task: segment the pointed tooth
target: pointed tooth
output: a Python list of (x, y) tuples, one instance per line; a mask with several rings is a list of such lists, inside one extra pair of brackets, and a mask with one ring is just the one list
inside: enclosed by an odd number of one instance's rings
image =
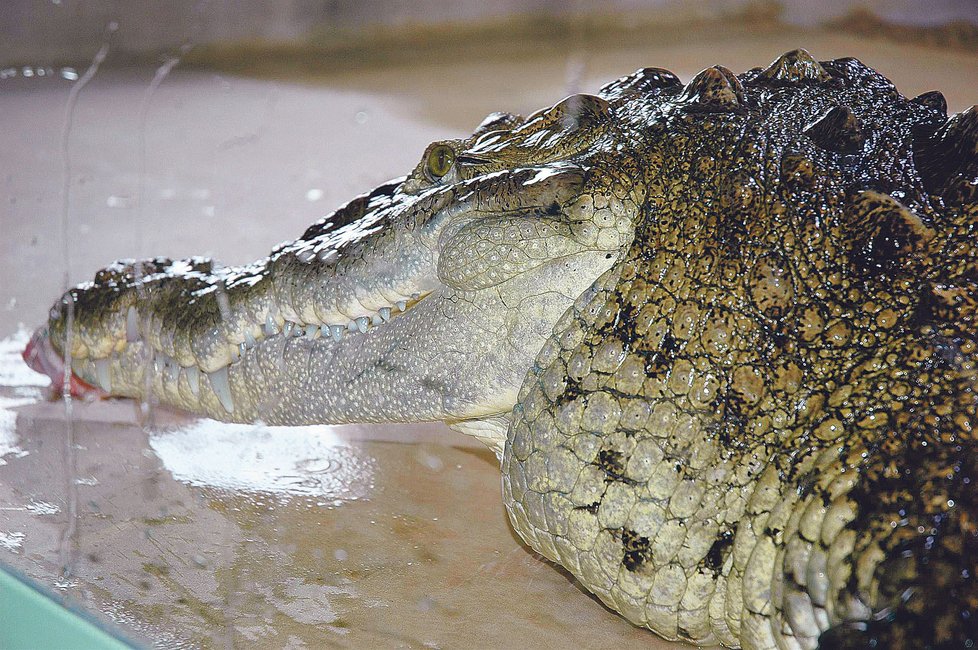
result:
[(329, 326), (330, 333), (334, 341), (338, 342), (341, 341), (344, 332), (347, 328), (342, 325), (334, 325)]
[(185, 369), (187, 381), (192, 393), (195, 397), (199, 397), (200, 393), (199, 378), (200, 380), (200, 370), (195, 366), (190, 366)]
[(178, 379), (181, 367), (175, 361), (171, 360), (171, 362), (167, 365), (166, 370), (166, 375), (169, 380), (174, 382)]
[(320, 326), (320, 335), (324, 338), (329, 337), (330, 335), (330, 325), (326, 324), (324, 324)]
[(319, 327), (315, 325), (310, 324), (305, 327), (305, 336), (313, 340), (319, 333)]
[(283, 337), (291, 337), (294, 325), (291, 321), (286, 321), (283, 328)]
[(97, 380), (101, 388), (107, 392), (111, 392), (110, 359), (106, 358), (101, 359), (96, 359), (94, 363)]
[(379, 309), (378, 313), (382, 321), (385, 322), (389, 321), (391, 317), (391, 309), (388, 307), (384, 307)]
[(355, 321), (356, 326), (358, 330), (362, 333), (366, 333), (369, 323), (369, 318), (364, 316), (365, 317), (358, 317)]
[(134, 306), (130, 306), (127, 311), (126, 332), (126, 341), (131, 343), (140, 340), (138, 316), (138, 312)]
[(208, 374), (212, 390), (224, 408), (229, 413), (233, 413), (234, 407), (230, 391), (228, 372), (228, 367), (226, 366), (218, 370)]
[(265, 335), (269, 337), (274, 335), (278, 333), (278, 328), (277, 324), (273, 318), (271, 314), (267, 314), (264, 326), (264, 331)]
[(244, 337), (245, 339), (244, 344), (246, 348), (251, 349), (257, 345), (257, 341), (253, 335), (250, 331), (246, 330), (244, 333)]
[(379, 313), (377, 313), (371, 316), (371, 323), (373, 326), (377, 326), (381, 324), (384, 322)]
[(401, 312), (404, 312), (406, 309), (406, 301), (404, 300), (400, 300), (395, 303), (396, 308)]
[(416, 301), (420, 299), (420, 294), (419, 292), (415, 292), (411, 294), (411, 300), (412, 300)]
[(354, 320), (350, 320), (347, 324), (346, 326), (348, 331), (353, 332), (357, 331), (357, 326), (355, 321)]
[(84, 377), (93, 377), (97, 376), (96, 368), (94, 363), (91, 359), (79, 360), (69, 357), (69, 365), (75, 368), (72, 371), (83, 376)]

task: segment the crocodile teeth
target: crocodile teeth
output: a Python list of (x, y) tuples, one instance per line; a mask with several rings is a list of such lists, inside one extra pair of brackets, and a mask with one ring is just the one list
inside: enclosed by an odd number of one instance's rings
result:
[(388, 307), (382, 307), (378, 312), (380, 319), (384, 322), (388, 322), (391, 318), (391, 309)]
[(330, 325), (329, 328), (332, 337), (334, 341), (339, 342), (342, 338), (343, 334), (346, 329), (346, 327), (342, 325)]
[(396, 308), (397, 307), (398, 311), (403, 312), (406, 310), (406, 301), (404, 300), (400, 300), (395, 303)]
[(228, 367), (226, 366), (218, 370), (208, 374), (212, 390), (224, 408), (229, 413), (233, 413), (234, 409), (233, 401), (231, 397), (228, 374)]
[(199, 378), (200, 380), (200, 372), (196, 366), (190, 366), (185, 368), (187, 381), (192, 393), (195, 397), (199, 397), (200, 393)]
[(286, 321), (283, 328), (283, 337), (291, 337), (294, 325), (291, 321)]
[(138, 314), (136, 309), (134, 306), (130, 306), (127, 311), (126, 330), (126, 338), (129, 343), (138, 341), (140, 337), (139, 332)]
[(111, 392), (110, 361), (107, 357), (102, 359), (96, 359), (94, 363), (98, 383), (103, 390), (107, 392)]
[(176, 362), (172, 361), (166, 365), (166, 375), (168, 379), (172, 382), (174, 382), (178, 379), (180, 371), (180, 366)]
[(362, 333), (366, 333), (369, 324), (370, 318), (363, 316), (365, 317), (359, 317), (355, 320), (356, 328)]
[(319, 327), (315, 325), (310, 324), (305, 327), (305, 336), (311, 339), (313, 339), (317, 337), (319, 333)]
[(257, 343), (255, 338), (250, 331), (244, 331), (244, 337), (245, 339), (244, 344), (246, 348), (250, 349), (256, 346)]
[(383, 321), (384, 322), (379, 313), (375, 314), (371, 317), (371, 324), (375, 326), (381, 325)]
[(277, 324), (272, 317), (271, 314), (267, 314), (264, 326), (264, 334), (269, 337), (278, 333), (278, 328)]

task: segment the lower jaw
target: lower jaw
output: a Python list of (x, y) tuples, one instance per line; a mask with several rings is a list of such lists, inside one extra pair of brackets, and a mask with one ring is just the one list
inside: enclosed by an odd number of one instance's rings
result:
[[(452, 420), (477, 417), (506, 408), (498, 403), (515, 400), (516, 382), (510, 381), (484, 388), (488, 380), (459, 377), (461, 367), (490, 366), (492, 346), (485, 346), (481, 359), (470, 353), (471, 340), (457, 323), (481, 317), (480, 307), (473, 303), (470, 313), (459, 313), (457, 322), (444, 316), (452, 303), (439, 290), (390, 320), (362, 332), (350, 330), (342, 338), (274, 335), (258, 342), (231, 364), (209, 374), (162, 360), (143, 339), (129, 343), (109, 361), (74, 360), (70, 365), (67, 386), (72, 395), (90, 397), (119, 396), (146, 399), (224, 421), (293, 425)], [(65, 385), (65, 362), (43, 328), (34, 335), (23, 356), (31, 367), (51, 377), (56, 390)], [(488, 393), (491, 404), (482, 407)]]

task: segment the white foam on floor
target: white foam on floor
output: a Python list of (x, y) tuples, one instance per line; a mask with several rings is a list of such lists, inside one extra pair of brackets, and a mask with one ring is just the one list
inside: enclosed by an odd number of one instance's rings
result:
[(149, 441), (151, 447), (175, 479), (196, 486), (286, 496), (298, 496), (322, 499), (323, 503), (347, 501), (367, 497), (373, 488), (374, 460), (356, 447), (343, 443), (330, 426), (276, 427), (222, 423), (205, 419), (171, 430), (152, 432)]
[(32, 370), (26, 365), (21, 357), (21, 353), (30, 339), (31, 333), (22, 323), (15, 334), (0, 340), (0, 387), (13, 389), (14, 396), (0, 395), (0, 466), (7, 463), (6, 457), (21, 457), (28, 454), (17, 446), (16, 423), (17, 413), (12, 409), (38, 401), (40, 393), (36, 387), (47, 386), (50, 381), (47, 377)]

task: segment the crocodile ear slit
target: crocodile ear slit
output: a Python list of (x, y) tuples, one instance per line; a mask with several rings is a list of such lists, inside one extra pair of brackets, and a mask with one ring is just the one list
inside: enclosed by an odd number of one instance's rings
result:
[(841, 105), (837, 105), (829, 108), (813, 121), (803, 128), (802, 132), (820, 148), (839, 153), (856, 153), (862, 148), (865, 138), (861, 124), (850, 108)]
[(782, 55), (759, 73), (757, 79), (780, 84), (792, 84), (802, 82), (828, 82), (832, 78), (822, 65), (817, 61), (805, 49), (796, 49)]
[(679, 99), (687, 110), (695, 112), (739, 112), (744, 108), (745, 102), (744, 89), (734, 73), (721, 66), (713, 66), (700, 72), (685, 86)]
[(966, 203), (978, 200), (978, 104), (964, 111), (954, 115), (941, 124), (932, 135), (915, 137), (913, 157), (925, 188), (930, 194), (943, 196), (948, 201)]

